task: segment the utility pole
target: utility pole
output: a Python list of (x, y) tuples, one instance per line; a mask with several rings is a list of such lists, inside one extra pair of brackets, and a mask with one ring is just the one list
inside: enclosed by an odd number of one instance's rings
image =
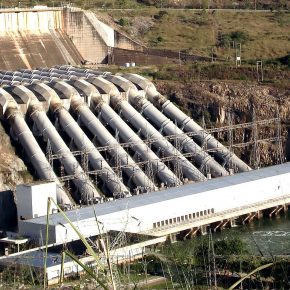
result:
[(241, 43), (236, 43), (235, 41), (235, 57), (236, 67), (237, 67), (241, 65)]
[(281, 121), (280, 117), (279, 108), (277, 104), (277, 131), (276, 136), (277, 142), (276, 140), (277, 160), (277, 164), (282, 164), (284, 162), (283, 153), (283, 149), (281, 131)]
[(212, 238), (212, 233), (210, 228), (209, 232), (209, 236), (208, 255), (208, 263), (209, 281), (209, 285), (211, 289), (217, 289), (217, 276), (215, 256), (213, 239)]
[(260, 61), (256, 61), (256, 70), (257, 78), (257, 82), (263, 82), (263, 67), (262, 60), (258, 60)]
[(252, 135), (251, 137), (253, 144), (251, 155), (251, 159), (250, 162), (252, 166), (256, 169), (258, 169), (260, 164), (260, 155), (258, 141), (258, 128), (256, 118), (256, 111), (254, 106), (253, 104), (252, 111)]

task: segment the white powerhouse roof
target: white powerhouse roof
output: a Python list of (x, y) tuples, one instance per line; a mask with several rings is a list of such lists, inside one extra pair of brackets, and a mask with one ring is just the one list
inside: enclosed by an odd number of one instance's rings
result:
[[(290, 163), (285, 163), (285, 164), (273, 166), (265, 168), (242, 173), (230, 176), (213, 179), (205, 182), (183, 185), (179, 187), (170, 188), (165, 190), (126, 198), (82, 208), (66, 212), (66, 214), (73, 223), (82, 220), (95, 218), (95, 212), (98, 218), (102, 216), (111, 214), (126, 210), (166, 201), (208, 191), (210, 191), (231, 186), (245, 183), (279, 175), (282, 175), (290, 172)], [(50, 225), (66, 224), (67, 223), (60, 213), (51, 215), (50, 220)], [(25, 223), (42, 225), (46, 223), (46, 217), (40, 217), (25, 221)]]

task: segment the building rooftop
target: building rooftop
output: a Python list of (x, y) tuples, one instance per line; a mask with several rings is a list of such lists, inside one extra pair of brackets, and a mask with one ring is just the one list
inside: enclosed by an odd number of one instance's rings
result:
[[(290, 163), (285, 163), (285, 164), (273, 166), (261, 169), (254, 170), (229, 176), (212, 179), (205, 182), (194, 183), (183, 185), (179, 187), (169, 188), (165, 190), (139, 195), (104, 203), (73, 210), (65, 212), (68, 218), (69, 218), (71, 222), (75, 222), (86, 219), (95, 218), (95, 212), (98, 217), (120, 211), (161, 202), (172, 199), (179, 198), (208, 191), (236, 185), (270, 177), (273, 176), (285, 174), (290, 172)], [(60, 213), (57, 213), (50, 216), (50, 225), (66, 224), (66, 221)], [(25, 221), (28, 223), (46, 224), (46, 216)]]
[(39, 180), (31, 182), (18, 185), (18, 186), (22, 186), (29, 187), (40, 185), (54, 183), (55, 185), (55, 181), (43, 180)]

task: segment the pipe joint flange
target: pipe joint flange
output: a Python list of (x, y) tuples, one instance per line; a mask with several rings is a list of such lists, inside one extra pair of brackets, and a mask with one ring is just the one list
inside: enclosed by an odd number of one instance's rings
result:
[(41, 105), (37, 104), (32, 105), (30, 106), (28, 111), (27, 112), (30, 118), (33, 118), (34, 115), (39, 112), (43, 110), (42, 109)]
[(166, 101), (168, 101), (167, 99), (160, 94), (153, 96), (151, 99), (153, 103), (158, 109), (162, 109), (162, 108)]
[(18, 115), (18, 116), (22, 116), (22, 113), (16, 108), (10, 108), (8, 109), (7, 109), (4, 115), (7, 120), (13, 119), (14, 117)]
[(58, 115), (60, 111), (60, 110), (65, 109), (63, 105), (61, 104), (59, 104), (52, 107), (53, 114)]
[(137, 96), (136, 96), (133, 98), (129, 98), (130, 102), (133, 103), (133, 104), (137, 109), (141, 109), (144, 104), (144, 97), (139, 95)]

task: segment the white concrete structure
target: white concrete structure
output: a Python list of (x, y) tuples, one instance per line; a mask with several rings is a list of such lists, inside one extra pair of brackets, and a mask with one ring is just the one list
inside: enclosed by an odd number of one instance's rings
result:
[[(243, 214), (251, 212), (256, 209), (267, 208), (277, 204), (290, 204), (290, 163), (284, 164), (211, 180), (203, 183), (189, 184), (161, 191), (118, 200), (67, 212), (68, 218), (79, 228), (83, 235), (87, 237), (97, 235), (101, 232), (107, 232), (111, 230), (138, 233), (149, 233), (158, 232), (160, 228), (170, 226), (172, 233), (178, 231), (178, 227), (186, 221), (191, 221), (197, 225), (199, 221), (203, 221), (205, 217), (209, 218), (214, 216), (216, 221), (223, 218), (223, 214), (231, 213), (231, 217), (240, 216), (240, 208), (244, 209)], [(76, 234), (65, 219), (59, 213), (51, 216), (49, 227), (49, 243), (63, 243), (78, 239)], [(46, 219), (42, 217), (19, 222), (20, 234), (24, 235), (41, 242), (40, 237), (45, 237)]]
[(114, 47), (115, 45), (115, 34), (114, 29), (102, 22), (97, 19), (95, 13), (94, 13), (90, 11), (84, 11), (84, 13), (89, 21), (90, 21), (92, 25), (95, 29), (100, 35), (106, 44), (106, 45), (110, 47)]
[[(18, 220), (25, 220), (39, 217), (46, 216), (47, 210), (48, 198), (52, 198), (52, 199), (56, 200), (56, 182), (43, 182), (30, 184), (26, 184), (18, 185), (16, 189), (17, 209)], [(50, 214), (56, 210), (56, 205), (52, 204), (50, 210)]]
[(50, 29), (63, 29), (62, 12), (60, 8), (58, 11), (54, 10), (46, 11), (39, 11), (36, 13), (33, 11), (19, 11), (19, 13), (0, 13), (0, 36), (5, 35), (8, 33), (20, 33), (20, 31), (28, 31), (32, 32), (36, 34), (43, 33), (49, 33)]

